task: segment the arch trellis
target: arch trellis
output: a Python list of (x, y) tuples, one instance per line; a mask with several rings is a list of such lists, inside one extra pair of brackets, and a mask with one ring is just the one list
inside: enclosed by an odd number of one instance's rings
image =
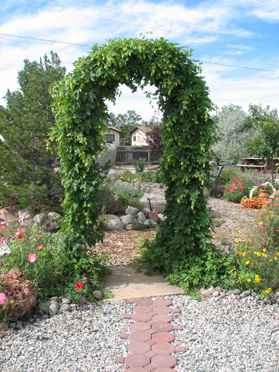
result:
[(86, 249), (86, 244), (93, 245), (103, 237), (103, 223), (98, 220), (100, 211), (95, 199), (100, 185), (100, 180), (95, 162), (95, 158), (105, 142), (103, 134), (106, 128), (104, 122), (107, 115), (106, 99), (116, 101), (119, 84), (126, 84), (133, 92), (150, 84), (155, 86), (158, 104), (163, 113), (164, 126), (162, 135), (164, 140), (165, 148), (161, 165), (162, 177), (167, 188), (166, 195), (167, 204), (165, 211), (167, 218), (160, 228), (149, 252), (149, 256), (152, 267), (169, 274), (176, 267), (182, 267), (189, 254), (197, 254), (207, 249), (207, 241), (209, 234), (210, 220), (203, 191), (203, 186), (209, 175), (209, 152), (213, 139), (213, 121), (208, 115), (211, 106), (206, 85), (200, 75), (200, 68), (190, 57), (192, 52), (162, 38), (154, 39), (114, 39), (103, 45), (94, 47), (87, 57), (79, 59), (75, 64), (75, 69), (61, 84), (53, 89), (54, 107), (56, 113), (57, 125), (52, 131), (51, 138), (56, 141), (63, 174), (62, 182), (65, 188), (63, 233), (66, 237), (66, 247), (71, 257), (79, 257)]

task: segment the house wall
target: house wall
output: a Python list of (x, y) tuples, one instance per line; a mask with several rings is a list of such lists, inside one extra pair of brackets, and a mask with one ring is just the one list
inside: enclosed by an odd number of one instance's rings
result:
[(113, 134), (114, 136), (114, 141), (112, 143), (117, 146), (119, 146), (120, 139), (120, 135), (119, 132), (114, 131), (114, 130), (109, 128), (107, 132), (106, 131), (106, 135), (109, 134)]
[(148, 146), (148, 143), (146, 141), (146, 133), (138, 129), (135, 129), (131, 135), (131, 142), (132, 146)]

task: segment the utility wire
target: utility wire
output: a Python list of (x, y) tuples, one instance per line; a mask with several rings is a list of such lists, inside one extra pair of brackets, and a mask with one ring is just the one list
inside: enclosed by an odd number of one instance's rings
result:
[[(105, 11), (109, 13), (117, 14), (122, 15), (131, 15), (136, 17), (143, 16), (141, 20), (146, 18), (147, 16), (149, 20), (159, 21), (157, 20), (164, 20), (165, 23), (171, 24), (176, 23), (180, 23), (183, 25), (187, 24), (203, 31), (207, 31), (221, 34), (230, 35), (236, 37), (250, 40), (255, 41), (261, 41), (260, 38), (256, 39), (241, 35), (237, 35), (235, 32), (231, 32), (213, 29), (197, 25), (197, 24), (180, 20), (175, 19), (171, 20), (166, 18), (150, 17), (148, 13), (143, 13), (121, 12), (113, 10), (108, 10), (108, 8), (115, 9), (108, 6), (85, 2), (80, 2), (82, 3), (99, 7), (102, 7), (106, 9)], [(38, 9), (38, 6), (11, 0), (3, 0), (6, 2), (17, 4)], [(106, 20), (102, 18), (94, 17), (86, 15), (74, 13), (70, 13), (80, 16), (90, 18), (98, 19), (104, 22), (111, 22), (111, 20)], [(66, 10), (59, 10), (47, 7), (43, 7), (43, 9), (50, 10), (54, 12), (62, 13)], [(266, 42), (273, 44), (279, 42), (279, 40), (266, 39), (262, 38)], [(61, 0), (60, 2), (66, 4), (76, 6), (84, 7), (78, 4), (66, 2)], [(118, 23), (123, 24), (124, 22), (118, 21), (114, 19), (113, 23)], [(126, 24), (134, 25), (134, 23), (125, 21), (125, 25)]]
[[(74, 43), (66, 42), (61, 41), (44, 39), (31, 37), (27, 37), (18, 35), (14, 35), (10, 34), (0, 33), (0, 35), (10, 37), (25, 39), (32, 40), (47, 42), (55, 43), (59, 43), (68, 45), (72, 45), (84, 47), (88, 47), (92, 48), (92, 45)], [(277, 71), (255, 68), (243, 66), (239, 66), (230, 64), (219, 63), (215, 62), (204, 61), (200, 60), (201, 63), (206, 64), (220, 65), (223, 66), (232, 67), (240, 69), (254, 70), (259, 71), (270, 72), (274, 73)]]

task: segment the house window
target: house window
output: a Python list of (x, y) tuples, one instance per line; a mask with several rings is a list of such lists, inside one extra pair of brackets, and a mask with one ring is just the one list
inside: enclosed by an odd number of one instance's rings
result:
[(106, 137), (106, 143), (113, 143), (115, 140), (115, 135), (113, 134), (107, 134)]
[(136, 136), (133, 136), (133, 141), (136, 142)]

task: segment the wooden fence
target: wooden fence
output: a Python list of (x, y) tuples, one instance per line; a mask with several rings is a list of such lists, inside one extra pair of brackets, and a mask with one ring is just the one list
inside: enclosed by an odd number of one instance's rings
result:
[(117, 147), (117, 153), (116, 160), (115, 164), (132, 164), (133, 160), (137, 160), (140, 158), (144, 158), (148, 164), (154, 164), (159, 163), (161, 156), (160, 154), (154, 153), (151, 149), (144, 147)]

